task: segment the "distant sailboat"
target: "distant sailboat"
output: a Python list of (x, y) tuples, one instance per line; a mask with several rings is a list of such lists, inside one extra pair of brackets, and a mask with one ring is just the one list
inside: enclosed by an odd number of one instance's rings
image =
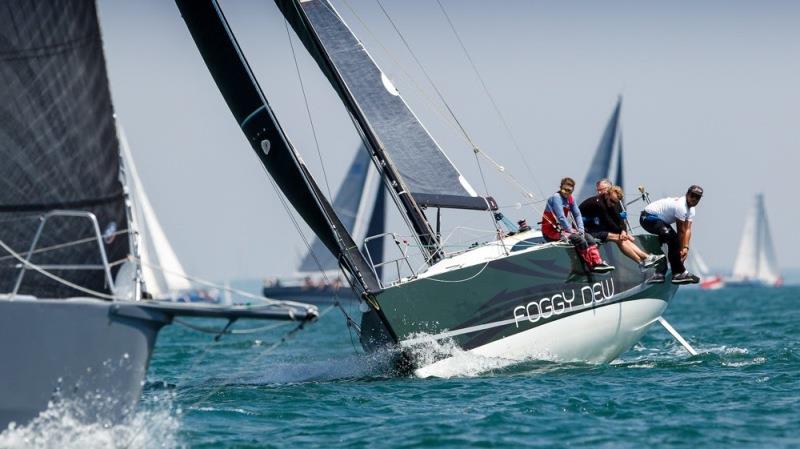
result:
[(699, 287), (703, 289), (719, 289), (725, 285), (723, 278), (719, 275), (713, 274), (699, 252), (692, 250), (689, 255), (686, 265), (686, 269), (700, 277)]
[[(370, 155), (365, 148), (359, 148), (333, 201), (333, 208), (345, 227), (353, 236), (355, 242), (363, 242), (366, 237), (385, 233), (385, 194), (377, 173), (372, 167)], [(342, 282), (338, 261), (316, 235), (314, 240), (299, 265), (295, 276), (290, 279), (268, 279), (265, 283), (262, 294), (266, 297), (278, 299), (292, 299), (317, 304), (328, 304), (337, 299), (341, 301), (357, 301), (358, 299), (350, 288)], [(374, 241), (369, 243), (369, 257), (376, 262), (383, 260), (383, 241)], [(362, 252), (366, 253), (362, 244)]]
[(132, 220), (132, 226), (137, 232), (139, 237), (137, 242), (140, 258), (144, 263), (141, 268), (145, 291), (155, 298), (166, 298), (191, 290), (191, 285), (181, 264), (159, 222), (141, 181), (123, 129), (117, 125), (123, 162), (129, 195), (131, 199)]
[(765, 208), (763, 194), (757, 194), (754, 206), (749, 212), (746, 218), (744, 231), (735, 262), (731, 278), (725, 281), (727, 286), (782, 286), (782, 279), (778, 265)]
[(575, 199), (579, 202), (596, 195), (595, 185), (600, 179), (607, 178), (615, 184), (624, 188), (622, 135), (620, 123), (622, 97), (620, 96), (605, 129), (591, 162), (585, 178), (580, 187), (580, 193)]

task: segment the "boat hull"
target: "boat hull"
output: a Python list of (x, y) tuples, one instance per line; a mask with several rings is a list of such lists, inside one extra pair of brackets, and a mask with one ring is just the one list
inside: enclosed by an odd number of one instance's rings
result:
[[(572, 246), (558, 244), (549, 244), (428, 277), (411, 280), (387, 289), (377, 296), (377, 306), (402, 347), (412, 347), (433, 341), (452, 340), (462, 349), (488, 356), (515, 359), (537, 358), (566, 361), (608, 362), (631, 347), (666, 308), (678, 287), (669, 283), (651, 284), (646, 282), (657, 271), (666, 271), (664, 258), (654, 267), (644, 270), (622, 254), (614, 244), (601, 245), (602, 256), (617, 268), (609, 274), (597, 275), (587, 272)], [(364, 331), (378, 342), (382, 338), (375, 312), (370, 312), (362, 320)], [(641, 236), (638, 243), (652, 253), (662, 253), (656, 236)]]
[(346, 304), (357, 303), (359, 300), (352, 290), (346, 286), (338, 287), (327, 287), (279, 286), (265, 286), (262, 291), (263, 297), (279, 300), (289, 300), (318, 305), (331, 305), (337, 300), (341, 303)]
[(81, 418), (94, 422), (117, 422), (137, 405), (158, 331), (171, 320), (168, 316), (160, 312), (134, 306), (90, 299), (53, 300), (29, 298), (0, 301), (0, 422), (0, 432), (12, 422), (22, 426), (48, 408), (50, 403), (60, 401), (74, 405)]

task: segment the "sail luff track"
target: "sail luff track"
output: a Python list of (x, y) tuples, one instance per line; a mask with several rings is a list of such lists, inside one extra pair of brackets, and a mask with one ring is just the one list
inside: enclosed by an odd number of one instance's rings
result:
[(277, 120), (242, 52), (216, 0), (176, 0), (177, 5), (196, 44), (214, 80), (251, 146), (269, 173), (288, 200), (329, 250), (339, 258), (345, 268), (356, 280), (364, 291), (377, 292), (381, 289), (372, 269), (322, 193), (308, 170), (292, 146)]

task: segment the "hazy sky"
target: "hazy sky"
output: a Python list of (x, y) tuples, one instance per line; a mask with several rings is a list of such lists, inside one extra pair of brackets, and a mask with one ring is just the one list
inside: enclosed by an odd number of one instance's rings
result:
[[(655, 197), (682, 194), (690, 183), (703, 184), (707, 193), (697, 210), (693, 245), (714, 268), (731, 269), (743, 227), (743, 219), (757, 192), (764, 192), (780, 265), (785, 268), (800, 266), (795, 185), (800, 160), (800, 2), (774, 1), (571, 2), (442, 0), (534, 173), (532, 179), (435, 1), (381, 0), (474, 141), (537, 194), (554, 192), (559, 178), (569, 175), (581, 181), (618, 95), (625, 96), (622, 113), (627, 189), (644, 184)], [(218, 280), (292, 273), (305, 248), (212, 80), (174, 4), (163, 0), (125, 2), (100, 0), (99, 6), (115, 108), (128, 136), (143, 181), (166, 233), (189, 273)], [(276, 113), (296, 147), (325, 186), (283, 20), (272, 1), (225, 1), (222, 5)], [(335, 6), (447, 153), (478, 191), (485, 192), (471, 149), (441, 114), (440, 102), (374, 0), (332, 0)], [(329, 184), (335, 192), (359, 142), (345, 111), (296, 38), (292, 34)], [(502, 205), (518, 202), (522, 197), (486, 164), (488, 190)], [(508, 217), (539, 221), (539, 213), (531, 208), (505, 210)], [(406, 232), (395, 218), (390, 227)]]

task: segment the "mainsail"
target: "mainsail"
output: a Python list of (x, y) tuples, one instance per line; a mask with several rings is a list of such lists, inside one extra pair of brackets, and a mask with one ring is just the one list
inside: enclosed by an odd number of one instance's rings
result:
[(347, 271), (364, 291), (376, 292), (380, 290), (380, 286), (370, 266), (310, 174), (307, 168), (285, 135), (251, 70), (216, 0), (176, 0), (177, 4), (192, 36), (209, 70), (234, 117), (254, 150), (274, 181), (299, 214), (330, 251), (337, 257)]
[[(370, 201), (372, 197), (371, 193), (377, 188), (383, 189), (382, 185), (378, 186), (378, 181), (375, 171), (372, 166), (369, 154), (365, 149), (359, 148), (349, 168), (344, 180), (336, 194), (332, 206), (342, 223), (352, 236), (355, 242), (360, 242), (369, 235), (367, 219), (371, 209)], [(339, 265), (337, 260), (325, 247), (321, 240), (315, 237), (311, 246), (299, 266), (298, 271), (306, 273), (317, 272), (339, 271)], [(381, 230), (376, 233), (385, 232)]]
[[(622, 186), (623, 179), (622, 170), (622, 148), (620, 126), (620, 116), (622, 99), (620, 96), (608, 122), (596, 151), (591, 162), (589, 169), (583, 183), (581, 184), (578, 199), (580, 201), (595, 195), (595, 183), (602, 178), (606, 178), (613, 179), (616, 184)], [(615, 145), (618, 149), (617, 153), (616, 174), (615, 178), (611, 176), (613, 156)]]
[(362, 44), (353, 34), (327, 0), (303, 0), (298, 4), (293, 0), (276, 0), (277, 4), (347, 105), (357, 108), (357, 113), (365, 118), (367, 127), (364, 131), (373, 135), (377, 141), (377, 150), (385, 152), (387, 158), (398, 172), (408, 191), (420, 206), (485, 210), (488, 206), (486, 200), (480, 197), (442, 151), (402, 98), (387, 76), (381, 71)]
[(733, 281), (742, 281), (759, 282), (769, 285), (774, 285), (780, 282), (781, 277), (778, 266), (771, 234), (764, 204), (763, 194), (757, 194), (754, 206), (749, 212), (746, 218), (744, 231), (733, 269)]
[[(119, 146), (116, 133), (96, 9), (93, 1), (77, 0), (26, 0), (4, 5), (5, 12), (0, 15), (0, 158), (0, 239), (17, 252), (26, 255), (37, 230), (39, 216), (57, 209), (85, 210), (94, 213), (104, 236), (103, 243), (109, 262), (114, 263), (125, 259), (129, 253), (128, 222), (122, 185), (119, 179)], [(99, 265), (101, 261), (94, 230), (88, 219), (72, 217), (54, 217), (47, 222), (36, 248), (50, 250), (34, 253), (30, 261), (39, 265)], [(44, 297), (62, 297), (76, 294), (75, 290), (28, 269), (19, 292)], [(53, 269), (53, 273), (71, 282), (96, 291), (112, 293), (102, 269)], [(0, 250), (0, 293), (12, 290), (20, 270), (16, 261)], [(118, 264), (111, 271), (116, 274)]]
[(143, 262), (141, 268), (145, 289), (149, 293), (154, 297), (159, 298), (167, 297), (172, 293), (189, 290), (192, 286), (186, 278), (186, 274), (158, 220), (140, 178), (124, 132), (120, 125), (118, 129), (127, 184), (131, 199), (133, 216), (132, 225), (138, 232), (139, 238), (138, 247), (139, 257)]

